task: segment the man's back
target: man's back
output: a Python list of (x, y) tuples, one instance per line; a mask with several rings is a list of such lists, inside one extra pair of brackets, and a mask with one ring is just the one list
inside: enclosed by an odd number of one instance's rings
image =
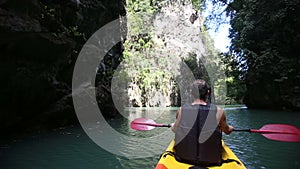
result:
[(221, 161), (221, 150), (222, 152), (221, 143), (221, 133), (218, 126), (218, 122), (216, 116), (217, 110), (217, 106), (209, 104), (205, 105), (196, 104), (194, 105), (184, 105), (181, 110), (181, 115), (179, 123), (176, 130), (175, 137), (175, 146), (176, 154), (182, 159), (188, 162), (193, 163), (203, 162), (208, 163), (213, 163)]

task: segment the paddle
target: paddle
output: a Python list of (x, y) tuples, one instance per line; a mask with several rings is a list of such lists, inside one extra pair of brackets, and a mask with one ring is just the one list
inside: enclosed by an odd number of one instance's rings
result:
[[(300, 142), (300, 130), (294, 126), (285, 124), (269, 124), (265, 125), (259, 129), (234, 129), (235, 132), (245, 132), (256, 133), (260, 133), (265, 137), (271, 140), (281, 141), (286, 142)], [(169, 124), (157, 124), (154, 120), (145, 118), (137, 118), (131, 122), (131, 128), (137, 130), (151, 130), (155, 128), (156, 127), (171, 127), (171, 125)]]
[(244, 129), (240, 130), (238, 129), (234, 129), (234, 131), (241, 132), (260, 133), (265, 137), (271, 140), (281, 141), (286, 142), (300, 142), (300, 130), (294, 126), (286, 124), (269, 124), (265, 125), (259, 129)]
[(151, 130), (155, 128), (156, 127), (171, 127), (171, 125), (169, 124), (157, 124), (154, 120), (145, 118), (138, 118), (134, 120), (133, 120), (130, 125), (132, 129), (139, 130)]

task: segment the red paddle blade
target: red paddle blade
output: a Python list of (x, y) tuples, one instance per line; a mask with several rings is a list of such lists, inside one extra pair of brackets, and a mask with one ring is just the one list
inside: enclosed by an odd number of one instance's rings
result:
[(139, 118), (135, 119), (135, 120), (131, 122), (130, 127), (135, 130), (150, 130), (154, 129), (157, 125), (152, 119), (140, 118)]
[(294, 126), (285, 124), (269, 124), (264, 126), (258, 130), (263, 136), (271, 140), (281, 141), (288, 142), (300, 142), (300, 130)]

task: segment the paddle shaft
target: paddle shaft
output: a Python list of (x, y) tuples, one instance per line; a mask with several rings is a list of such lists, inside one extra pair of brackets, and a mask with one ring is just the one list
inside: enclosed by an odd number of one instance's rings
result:
[(257, 133), (268, 134), (298, 134), (294, 132), (284, 131), (268, 130), (264, 130), (248, 129), (235, 129), (232, 131), (243, 132)]
[(169, 127), (167, 128), (171, 127), (171, 124), (156, 124), (148, 123), (138, 122), (134, 122), (134, 124), (140, 125), (144, 125), (156, 127)]
[[(234, 129), (233, 131), (241, 132), (258, 133), (263, 134), (261, 135), (271, 140), (281, 141), (286, 142), (300, 142), (300, 130), (296, 127), (291, 125), (283, 124), (269, 124), (265, 125), (259, 129)], [(157, 124), (154, 120), (145, 118), (138, 118), (131, 122), (130, 127), (135, 130), (140, 130), (144, 131), (151, 130), (157, 127), (171, 127), (171, 124)]]

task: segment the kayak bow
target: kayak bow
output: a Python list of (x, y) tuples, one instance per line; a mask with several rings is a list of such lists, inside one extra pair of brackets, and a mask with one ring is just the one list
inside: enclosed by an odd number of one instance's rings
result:
[[(169, 156), (170, 152), (174, 152), (173, 148), (174, 144), (174, 140), (171, 141), (171, 142), (164, 153), (162, 155), (155, 168), (156, 169), (188, 169), (194, 165), (192, 165), (178, 162), (174, 157), (175, 156), (170, 155)], [(207, 168), (218, 169), (246, 169), (245, 165), (238, 158), (226, 144), (222, 140), (222, 148), (223, 146), (222, 155), (222, 159), (226, 161), (227, 160), (232, 162), (224, 163), (220, 166), (207, 167)], [(200, 169), (205, 169), (205, 167), (203, 167)]]

